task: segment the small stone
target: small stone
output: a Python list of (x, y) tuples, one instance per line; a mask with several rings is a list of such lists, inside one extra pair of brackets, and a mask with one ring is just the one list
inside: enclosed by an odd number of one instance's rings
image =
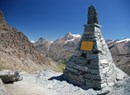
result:
[(110, 82), (109, 84), (108, 82), (108, 86), (114, 86), (116, 84), (114, 82)]
[(108, 87), (104, 87), (106, 88), (101, 89), (101, 91), (97, 91), (97, 95), (105, 95), (109, 93), (110, 92), (110, 88)]

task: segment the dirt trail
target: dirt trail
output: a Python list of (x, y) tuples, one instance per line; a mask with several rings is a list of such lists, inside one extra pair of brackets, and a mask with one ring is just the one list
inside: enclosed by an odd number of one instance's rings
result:
[(12, 95), (54, 95), (50, 93), (52, 92), (50, 92), (46, 89), (36, 84), (33, 84), (25, 82), (18, 82), (14, 84), (12, 85), (13, 84), (9, 84), (5, 85), (7, 89), (8, 92)]

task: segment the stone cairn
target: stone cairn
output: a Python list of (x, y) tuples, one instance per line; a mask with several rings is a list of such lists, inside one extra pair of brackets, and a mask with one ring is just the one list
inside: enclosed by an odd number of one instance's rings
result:
[(88, 10), (88, 20), (87, 24), (84, 25), (84, 32), (82, 36), (78, 46), (75, 52), (71, 58), (69, 60), (66, 66), (64, 71), (63, 76), (67, 81), (75, 85), (77, 85), (84, 89), (88, 89), (91, 88), (99, 90), (103, 88), (109, 86), (107, 85), (112, 85), (116, 83), (116, 67), (113, 61), (111, 54), (105, 41), (102, 36), (100, 28), (102, 27), (98, 24), (98, 20), (97, 13), (95, 7), (91, 6), (90, 6)]

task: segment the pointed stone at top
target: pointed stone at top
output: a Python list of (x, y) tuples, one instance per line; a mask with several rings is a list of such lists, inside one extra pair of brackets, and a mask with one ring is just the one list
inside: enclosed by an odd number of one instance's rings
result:
[(95, 7), (91, 5), (88, 9), (88, 24), (94, 24), (94, 23), (98, 24), (98, 20), (97, 13)]

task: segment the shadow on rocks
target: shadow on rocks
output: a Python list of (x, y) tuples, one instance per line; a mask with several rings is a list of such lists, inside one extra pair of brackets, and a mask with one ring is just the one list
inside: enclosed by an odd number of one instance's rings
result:
[(82, 90), (83, 88), (78, 85), (74, 84), (75, 83), (70, 82), (66, 79), (63, 77), (63, 73), (62, 75), (56, 76), (54, 76), (48, 79), (49, 80), (53, 80), (62, 81), (60, 82), (64, 81), (68, 83), (68, 84), (72, 84), (71, 85), (80, 87)]
[(70, 82), (66, 79), (63, 77), (63, 73), (62, 75), (56, 76), (54, 76), (48, 79), (49, 80), (53, 80), (62, 81), (60, 82), (64, 81), (74, 86), (76, 86), (84, 90), (85, 90), (93, 89), (95, 92), (96, 90), (97, 95), (107, 95), (110, 91), (109, 92), (110, 88), (107, 87), (99, 90), (91, 88), (87, 88), (87, 89), (86, 88), (84, 89), (84, 88), (80, 86)]

